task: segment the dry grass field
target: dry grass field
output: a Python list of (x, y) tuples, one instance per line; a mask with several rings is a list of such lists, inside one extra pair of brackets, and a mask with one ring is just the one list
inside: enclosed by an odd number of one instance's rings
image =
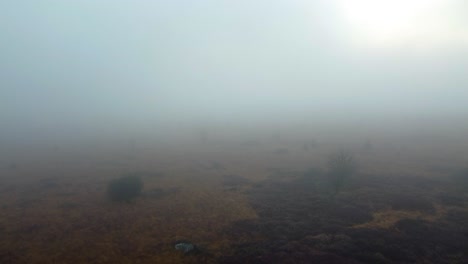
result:
[[(468, 192), (451, 176), (468, 165), (467, 143), (423, 142), (395, 144), (374, 142), (344, 145), (353, 154), (360, 168), (337, 196), (330, 196), (326, 176), (326, 161), (329, 154), (343, 146), (327, 142), (308, 142), (269, 140), (265, 141), (179, 144), (163, 144), (159, 147), (139, 147), (134, 149), (93, 147), (22, 150), (3, 157), (0, 169), (0, 263), (308, 263), (313, 260), (324, 263), (466, 263), (468, 259)], [(109, 181), (126, 173), (136, 173), (144, 182), (143, 194), (131, 203), (115, 203), (108, 200), (106, 189)], [(174, 243), (179, 240), (191, 241), (200, 249), (199, 254), (186, 255), (174, 249)]]

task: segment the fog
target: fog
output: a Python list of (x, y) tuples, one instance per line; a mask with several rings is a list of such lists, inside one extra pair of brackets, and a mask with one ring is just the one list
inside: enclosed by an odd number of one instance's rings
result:
[[(182, 0), (163, 1), (89, 0), (1, 0), (0, 5), (0, 189), (0, 263), (135, 263), (204, 263), (467, 263), (468, 185), (468, 1), (458, 0), (297, 0), (258, 1)], [(124, 175), (139, 179), (137, 197), (122, 198), (112, 190), (112, 181)], [(346, 182), (333, 182), (338, 173), (345, 173)], [(338, 159), (345, 168), (332, 167)]]
[[(436, 122), (461, 118), (467, 114), (468, 20), (465, 15), (468, 6), (462, 1), (430, 1), (426, 6), (420, 1), (406, 5), (408, 12), (398, 12), (406, 4), (396, 4), (394, 17), (368, 1), (355, 1), (354, 6), (344, 1), (329, 1), (202, 1), (73, 1), (1, 1), (2, 26), (0, 108), (3, 140), (54, 139), (85, 139), (133, 134), (138, 136), (163, 134), (172, 129), (189, 131), (211, 126), (233, 126), (241, 129), (264, 125), (274, 126), (320, 124), (358, 123), (401, 125)], [(394, 21), (402, 21), (393, 27), (389, 26)]]

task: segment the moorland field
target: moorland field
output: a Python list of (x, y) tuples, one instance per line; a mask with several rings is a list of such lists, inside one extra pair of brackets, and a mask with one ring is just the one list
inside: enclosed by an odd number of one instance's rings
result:
[[(152, 144), (145, 143), (60, 146), (5, 146), (0, 162), (0, 263), (468, 263), (468, 140), (463, 140), (463, 133), (459, 136), (412, 134), (403, 136), (334, 138), (331, 134), (308, 138), (292, 136), (285, 133), (272, 133), (271, 135), (230, 139), (205, 135), (201, 138), (168, 141)], [(345, 148), (357, 163), (357, 171), (346, 180), (338, 193), (332, 193), (327, 171), (327, 160), (330, 154)], [(125, 174), (137, 175), (144, 183), (142, 194), (130, 202), (112, 202), (107, 195), (108, 181)], [(174, 242), (184, 240), (195, 244), (200, 251), (186, 255), (174, 249)]]

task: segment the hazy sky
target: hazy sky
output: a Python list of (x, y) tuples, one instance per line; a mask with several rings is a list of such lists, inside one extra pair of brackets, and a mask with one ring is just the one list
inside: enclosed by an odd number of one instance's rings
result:
[(87, 127), (116, 127), (157, 125), (163, 122), (217, 122), (267, 119), (280, 121), (297, 118), (351, 118), (373, 116), (441, 115), (468, 114), (468, 2), (461, 0), (393, 0), (243, 1), (199, 0), (195, 1), (89, 0), (71, 1), (55, 0), (1, 0), (0, 6), (0, 125), (8, 131), (62, 129), (65, 133)]

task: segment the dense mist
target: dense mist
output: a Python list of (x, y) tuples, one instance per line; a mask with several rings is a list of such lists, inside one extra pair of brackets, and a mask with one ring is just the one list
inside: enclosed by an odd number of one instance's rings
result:
[(468, 79), (468, 1), (459, 0), (289, 0), (267, 1), (175, 0), (171, 1), (79, 0), (1, 0), (0, 11), (0, 263), (416, 263), (467, 263), (468, 257)]
[[(249, 1), (170, 1), (98, 1), (63, 2), (59, 1), (5, 1), (1, 3), (2, 26), (0, 96), (2, 140), (55, 139), (89, 139), (95, 137), (118, 137), (130, 133), (155, 136), (168, 130), (191, 130), (207, 126), (234, 126), (240, 129), (266, 125), (274, 126), (355, 123), (359, 126), (388, 124), (393, 127), (433, 123), (449, 120), (459, 124), (467, 112), (468, 21), (462, 11), (467, 8), (463, 1), (440, 1), (414, 10), (414, 20), (405, 13), (395, 13), (403, 21), (391, 28), (392, 21), (371, 21), (385, 13), (367, 1), (355, 1), (354, 6), (358, 13), (342, 0), (330, 1), (260, 1), (253, 3)], [(370, 29), (368, 23), (381, 23)], [(351, 20), (360, 14), (360, 20)]]

